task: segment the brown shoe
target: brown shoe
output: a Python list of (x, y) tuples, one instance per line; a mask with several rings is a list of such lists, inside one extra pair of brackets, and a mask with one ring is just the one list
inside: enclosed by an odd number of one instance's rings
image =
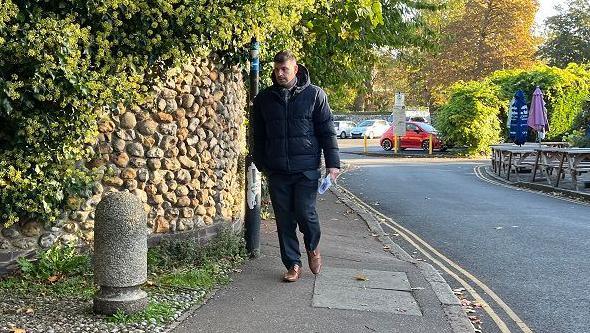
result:
[(317, 250), (307, 252), (308, 256), (308, 261), (310, 269), (313, 274), (319, 274), (321, 269), (322, 262), (321, 260), (321, 256), (319, 250), (315, 249)]
[(288, 282), (295, 282), (300, 278), (301, 274), (301, 268), (300, 266), (296, 264), (283, 275), (283, 281)]

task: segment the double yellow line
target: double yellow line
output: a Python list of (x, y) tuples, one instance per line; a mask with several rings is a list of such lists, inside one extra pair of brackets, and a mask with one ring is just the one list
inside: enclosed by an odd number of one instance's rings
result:
[(484, 291), (510, 318), (520, 329), (524, 333), (534, 333), (515, 312), (490, 288), (470, 273), (432, 247), (425, 241), (410, 231), (364, 202), (352, 193), (339, 185), (338, 189), (354, 200), (361, 206), (372, 213), (381, 218), (381, 224), (389, 228), (398, 234), (433, 263), (460, 283), (473, 298), (477, 302), (481, 304), (483, 309), (499, 328), (502, 333), (512, 333), (505, 322), (468, 282), (471, 281)]

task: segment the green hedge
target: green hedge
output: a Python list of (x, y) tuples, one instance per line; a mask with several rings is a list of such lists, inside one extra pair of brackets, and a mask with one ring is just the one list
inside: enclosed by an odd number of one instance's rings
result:
[[(527, 71), (521, 70), (499, 71), (492, 74), (487, 81), (499, 86), (500, 93), (499, 97), (507, 105), (512, 98), (516, 90), (520, 89), (524, 91), (529, 104), (536, 86), (540, 87), (544, 94), (550, 128), (546, 138), (550, 140), (562, 140), (563, 136), (580, 126), (579, 122), (585, 101), (590, 100), (590, 67), (571, 63), (567, 68), (563, 69), (555, 67), (539, 66)], [(507, 120), (507, 115), (502, 114), (503, 120)]]
[(472, 82), (458, 82), (451, 89), (451, 96), (448, 102), (439, 110), (434, 119), (435, 126), (442, 134), (445, 141), (454, 143), (456, 145), (467, 146), (469, 155), (486, 154), (489, 149), (489, 145), (498, 142), (500, 137), (500, 122), (498, 116), (498, 110), (502, 104), (498, 96), (498, 90), (496, 86), (481, 82), (470, 81)]
[(523, 90), (529, 103), (536, 86), (540, 86), (544, 94), (549, 120), (550, 130), (547, 134), (547, 140), (563, 140), (565, 136), (587, 126), (587, 117), (583, 111), (585, 102), (590, 100), (590, 66), (584, 65), (570, 64), (566, 69), (539, 65), (530, 70), (508, 70), (495, 72), (487, 78), (479, 82), (456, 83), (449, 91), (450, 97), (435, 116), (435, 124), (444, 136), (450, 143), (467, 146), (469, 155), (489, 153), (489, 145), (499, 142), (507, 137), (506, 125), (508, 104), (517, 90)]

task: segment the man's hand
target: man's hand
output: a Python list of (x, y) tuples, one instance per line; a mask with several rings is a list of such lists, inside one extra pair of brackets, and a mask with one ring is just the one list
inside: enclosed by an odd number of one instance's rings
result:
[(331, 177), (332, 182), (335, 183), (336, 183), (336, 180), (340, 172), (341, 171), (337, 168), (327, 168), (327, 172)]

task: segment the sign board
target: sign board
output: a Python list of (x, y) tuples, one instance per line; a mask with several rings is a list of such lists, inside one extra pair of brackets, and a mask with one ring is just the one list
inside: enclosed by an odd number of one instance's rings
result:
[(394, 135), (400, 136), (404, 136), (406, 131), (406, 117), (405, 106), (394, 106), (392, 114), (393, 118)]
[(395, 106), (399, 106), (401, 107), (405, 106), (405, 94), (400, 92), (397, 92), (395, 95), (395, 99), (394, 104)]

